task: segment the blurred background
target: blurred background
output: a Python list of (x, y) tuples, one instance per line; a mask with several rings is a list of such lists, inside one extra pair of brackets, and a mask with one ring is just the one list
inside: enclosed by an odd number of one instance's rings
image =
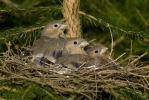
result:
[[(114, 48), (113, 57), (116, 58), (125, 52), (126, 52), (124, 58), (129, 57), (131, 49), (133, 55), (140, 55), (148, 51), (148, 47), (149, 19), (149, 8), (148, 3), (149, 5), (149, 0), (80, 0), (80, 10), (85, 13), (93, 16), (103, 22), (99, 23), (85, 16), (80, 15), (82, 27), (82, 37), (89, 40), (96, 39), (96, 44), (101, 44), (109, 48), (109, 52), (111, 49), (111, 37), (110, 30), (113, 36), (113, 44)], [(23, 45), (27, 46), (32, 44), (35, 39), (39, 37), (42, 30), (42, 26), (53, 20), (63, 19), (62, 10), (62, 4), (63, 0), (6, 0), (0, 0), (0, 36), (1, 46), (0, 51), (2, 52), (6, 50), (5, 42), (11, 41), (15, 46), (11, 48), (18, 48)], [(149, 57), (148, 54), (141, 59), (143, 61), (147, 61)], [(143, 35), (143, 38), (137, 35), (138, 34)], [(107, 26), (107, 24), (111, 25), (110, 29)], [(129, 32), (135, 33), (130, 35)], [(121, 30), (127, 31), (125, 32), (119, 30)], [(130, 48), (132, 44), (132, 49)]]

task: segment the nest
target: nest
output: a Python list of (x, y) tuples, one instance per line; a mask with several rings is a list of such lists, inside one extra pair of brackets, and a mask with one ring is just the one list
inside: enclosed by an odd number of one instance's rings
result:
[(132, 89), (138, 90), (144, 93), (145, 93), (149, 92), (148, 84), (149, 78), (149, 66), (141, 66), (138, 62), (138, 60), (142, 57), (140, 56), (131, 58), (131, 62), (129, 59), (129, 64), (125, 65), (124, 67), (120, 67), (113, 65), (109, 63), (101, 66), (87, 67), (80, 67), (76, 69), (71, 70), (67, 68), (64, 68), (58, 65), (48, 66), (48, 65), (44, 67), (39, 66), (33, 63), (28, 59), (20, 59), (19, 55), (13, 53), (13, 52), (9, 47), (7, 51), (1, 54), (0, 63), (1, 63), (0, 70), (1, 80), (10, 80), (17, 84), (25, 81), (29, 81), (34, 82), (38, 84), (45, 85), (50, 87), (58, 94), (62, 95), (66, 95), (72, 93), (76, 93), (84, 98), (93, 99), (98, 98), (102, 98), (101, 95), (99, 97), (99, 93), (101, 93), (101, 91), (105, 91), (105, 92), (110, 94), (117, 98), (124, 98), (116, 92), (113, 90), (117, 89), (134, 88)]

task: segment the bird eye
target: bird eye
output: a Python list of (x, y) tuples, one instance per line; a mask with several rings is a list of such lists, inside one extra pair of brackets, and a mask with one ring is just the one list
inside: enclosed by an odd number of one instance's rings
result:
[(74, 44), (77, 44), (76, 40), (75, 42), (74, 40)]
[(95, 50), (95, 53), (99, 53), (99, 51), (97, 50)]
[(58, 27), (57, 23), (56, 25), (55, 23), (54, 27)]

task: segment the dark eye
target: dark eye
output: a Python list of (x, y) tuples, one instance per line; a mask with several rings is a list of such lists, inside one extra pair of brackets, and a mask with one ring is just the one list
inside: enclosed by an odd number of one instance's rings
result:
[(97, 50), (95, 50), (95, 53), (99, 53), (99, 51)]
[(55, 23), (54, 27), (58, 27), (57, 23), (56, 25)]
[(77, 44), (76, 40), (75, 42), (74, 40), (74, 44)]

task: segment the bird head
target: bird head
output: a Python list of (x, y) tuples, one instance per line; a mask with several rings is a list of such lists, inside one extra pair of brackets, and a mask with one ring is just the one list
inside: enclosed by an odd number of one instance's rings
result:
[(84, 48), (85, 47), (89, 45), (89, 44), (86, 40), (81, 38), (76, 37), (74, 38), (68, 38), (66, 42), (65, 43), (65, 47), (69, 53), (74, 54), (85, 53)]
[(59, 38), (60, 37), (65, 38), (64, 31), (64, 29), (65, 31), (68, 25), (64, 22), (59, 20), (51, 22), (50, 23), (46, 25), (41, 35), (42, 36), (46, 36), (50, 38)]
[(93, 47), (89, 49), (86, 51), (89, 56), (89, 57), (93, 58), (101, 56), (108, 50), (108, 48), (100, 46), (96, 46), (94, 47)]

